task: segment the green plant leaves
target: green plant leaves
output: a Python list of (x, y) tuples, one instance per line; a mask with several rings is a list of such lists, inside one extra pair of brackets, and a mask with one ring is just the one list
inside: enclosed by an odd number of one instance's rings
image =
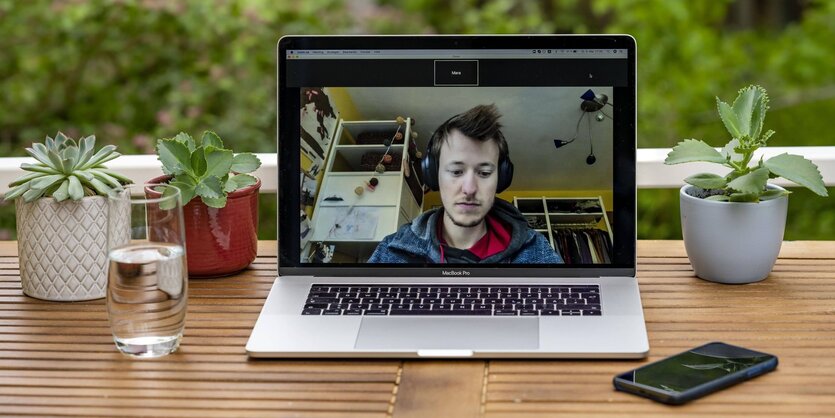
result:
[(215, 132), (207, 131), (202, 136), (200, 144), (196, 144), (189, 134), (181, 133), (172, 139), (159, 139), (157, 145), (159, 158), (163, 165), (163, 171), (174, 176), (170, 184), (181, 189), (183, 205), (187, 204), (194, 196), (199, 196), (204, 203), (210, 207), (221, 208), (226, 205), (226, 194), (258, 182), (255, 178), (247, 174), (231, 175), (232, 172), (239, 173), (252, 172), (260, 166), (260, 162), (254, 154), (242, 153), (236, 156), (231, 150), (223, 148), (223, 142)]
[(257, 179), (251, 175), (245, 174), (239, 174), (231, 177), (227, 180), (224, 189), (225, 192), (230, 193), (236, 190), (238, 190), (257, 183)]
[(251, 153), (241, 153), (234, 156), (231, 168), (231, 171), (237, 173), (249, 173), (254, 171), (261, 166), (261, 162), (255, 155)]
[(191, 152), (190, 160), (191, 166), (191, 170), (197, 178), (201, 177), (206, 174), (207, 168), (207, 163), (203, 149), (196, 149)]
[(743, 134), (740, 128), (740, 123), (735, 112), (731, 106), (724, 102), (723, 102), (717, 97), (716, 99), (719, 116), (727, 130), (733, 138), (741, 138)]
[(209, 131), (205, 131), (201, 140), (202, 145), (205, 149), (209, 146), (213, 146), (220, 149), (224, 148), (223, 143), (219, 136), (215, 132)]
[(79, 179), (73, 175), (68, 177), (69, 182), (68, 189), (69, 196), (74, 200), (80, 200), (84, 196), (84, 192), (83, 188)]
[(740, 145), (738, 138), (734, 138), (730, 141), (722, 148), (721, 153), (727, 160), (739, 163), (743, 162), (744, 155), (737, 152), (736, 150)]
[(216, 148), (211, 145), (205, 148), (205, 155), (207, 166), (206, 176), (216, 176), (218, 179), (226, 176), (230, 171), (233, 160), (233, 154), (231, 150)]
[(727, 182), (723, 176), (710, 173), (701, 173), (687, 177), (684, 181), (687, 183), (703, 189), (719, 189), (724, 188), (727, 184)]
[(764, 167), (776, 174), (786, 179), (796, 183), (809, 189), (820, 196), (829, 196), (817, 166), (815, 164), (801, 156), (784, 153), (768, 159), (764, 163)]
[(224, 194), (220, 179), (214, 176), (210, 176), (201, 180), (197, 185), (195, 189), (196, 194), (204, 198), (218, 198)]
[(60, 202), (69, 198), (68, 188), (70, 183), (69, 179), (65, 179), (61, 184), (57, 190), (53, 193), (53, 197), (54, 197), (56, 201)]
[(189, 171), (191, 160), (191, 155), (186, 145), (179, 141), (174, 139), (162, 139), (158, 141), (157, 147), (158, 157), (162, 164), (164, 171), (168, 174), (178, 175)]
[(675, 146), (668, 155), (665, 160), (665, 164), (676, 164), (699, 161), (724, 164), (726, 160), (722, 154), (702, 141), (693, 139), (686, 139)]
[[(766, 167), (761, 167), (734, 179), (727, 184), (728, 187), (742, 194), (753, 194), (757, 197), (763, 192), (768, 179), (769, 171)], [(731, 200), (734, 201), (734, 194), (731, 195)], [(739, 195), (738, 198), (742, 198)]]
[(188, 203), (193, 199), (196, 194), (196, 183), (193, 177), (186, 174), (181, 174), (183, 175), (176, 176), (169, 184), (178, 188), (181, 193), (181, 197), (182, 205), (186, 205)]
[[(765, 113), (761, 105), (764, 97), (768, 100), (763, 87), (752, 85), (740, 90), (738, 95), (733, 104), (733, 110), (737, 118), (740, 134), (749, 136), (753, 139), (757, 139), (761, 128)], [(756, 109), (757, 120), (752, 120)], [(752, 127), (756, 128), (757, 134), (752, 133)], [(759, 124), (758, 128), (755, 124)]]
[(730, 199), (731, 198), (727, 195), (722, 194), (720, 195), (714, 195), (706, 197), (705, 200), (716, 201), (729, 201)]
[(765, 192), (760, 196), (760, 200), (768, 200), (778, 198), (785, 195), (791, 194), (791, 192), (787, 190), (776, 189), (772, 189)]

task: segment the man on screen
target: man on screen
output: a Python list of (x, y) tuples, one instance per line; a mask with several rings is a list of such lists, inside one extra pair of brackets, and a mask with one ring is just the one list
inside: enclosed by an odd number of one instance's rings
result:
[(439, 190), (443, 207), (425, 212), (381, 241), (368, 261), (374, 263), (542, 263), (563, 263), (561, 257), (556, 254), (543, 235), (531, 229), (519, 211), (510, 203), (496, 198), (496, 194), (506, 189), (512, 181), (513, 166), (509, 158), (508, 145), (501, 131), (500, 115), (495, 105), (480, 105), (454, 116), (439, 126), (430, 140), (422, 165), (424, 181), (431, 190)]

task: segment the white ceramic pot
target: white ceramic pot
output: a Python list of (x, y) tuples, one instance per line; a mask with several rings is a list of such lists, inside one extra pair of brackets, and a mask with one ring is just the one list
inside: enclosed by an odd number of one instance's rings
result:
[[(107, 289), (108, 209), (107, 197), (89, 196), (77, 201), (67, 200), (59, 203), (52, 198), (41, 198), (29, 203), (24, 202), (22, 198), (16, 199), (16, 212), (21, 282), (24, 294), (35, 298), (53, 301), (79, 301), (103, 298)], [(129, 230), (124, 227), (119, 234), (126, 236), (114, 238), (124, 242), (129, 241)]]
[[(696, 188), (690, 185), (686, 185), (680, 189), (680, 201), (682, 232), (688, 257), (696, 275), (703, 279), (719, 283), (738, 284), (757, 282), (766, 278), (775, 264), (782, 244), (787, 214), (788, 196), (781, 197), (756, 203), (726, 202), (710, 201), (693, 196), (687, 192)], [(778, 186), (768, 185), (768, 189), (783, 189)]]

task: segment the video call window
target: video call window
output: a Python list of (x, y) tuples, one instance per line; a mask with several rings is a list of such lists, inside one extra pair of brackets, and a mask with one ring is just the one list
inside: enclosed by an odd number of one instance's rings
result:
[(547, 87), (476, 87), (447, 85), (440, 87), (343, 87), (313, 86), (300, 88), (300, 263), (478, 263), (565, 264), (612, 264), (614, 239), (613, 120), (614, 87), (595, 86)]

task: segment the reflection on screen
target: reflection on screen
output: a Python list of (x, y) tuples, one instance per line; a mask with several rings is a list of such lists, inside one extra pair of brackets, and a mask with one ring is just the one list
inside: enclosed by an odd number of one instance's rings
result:
[(750, 367), (768, 360), (771, 356), (725, 357), (715, 353), (699, 352), (692, 350), (639, 369), (630, 374), (620, 376), (624, 379), (670, 392), (683, 392), (687, 390), (730, 374)]
[[(299, 250), (290, 257), (304, 264), (469, 264), (574, 265), (591, 266), (623, 263), (622, 241), (615, 242), (613, 220), (632, 211), (622, 203), (634, 176), (630, 144), (634, 103), (630, 62), (625, 49), (319, 49), (299, 50), (287, 49), (283, 84), (288, 87), (280, 102), (286, 107), (298, 97), (299, 207)], [(623, 172), (615, 194), (615, 165)]]

